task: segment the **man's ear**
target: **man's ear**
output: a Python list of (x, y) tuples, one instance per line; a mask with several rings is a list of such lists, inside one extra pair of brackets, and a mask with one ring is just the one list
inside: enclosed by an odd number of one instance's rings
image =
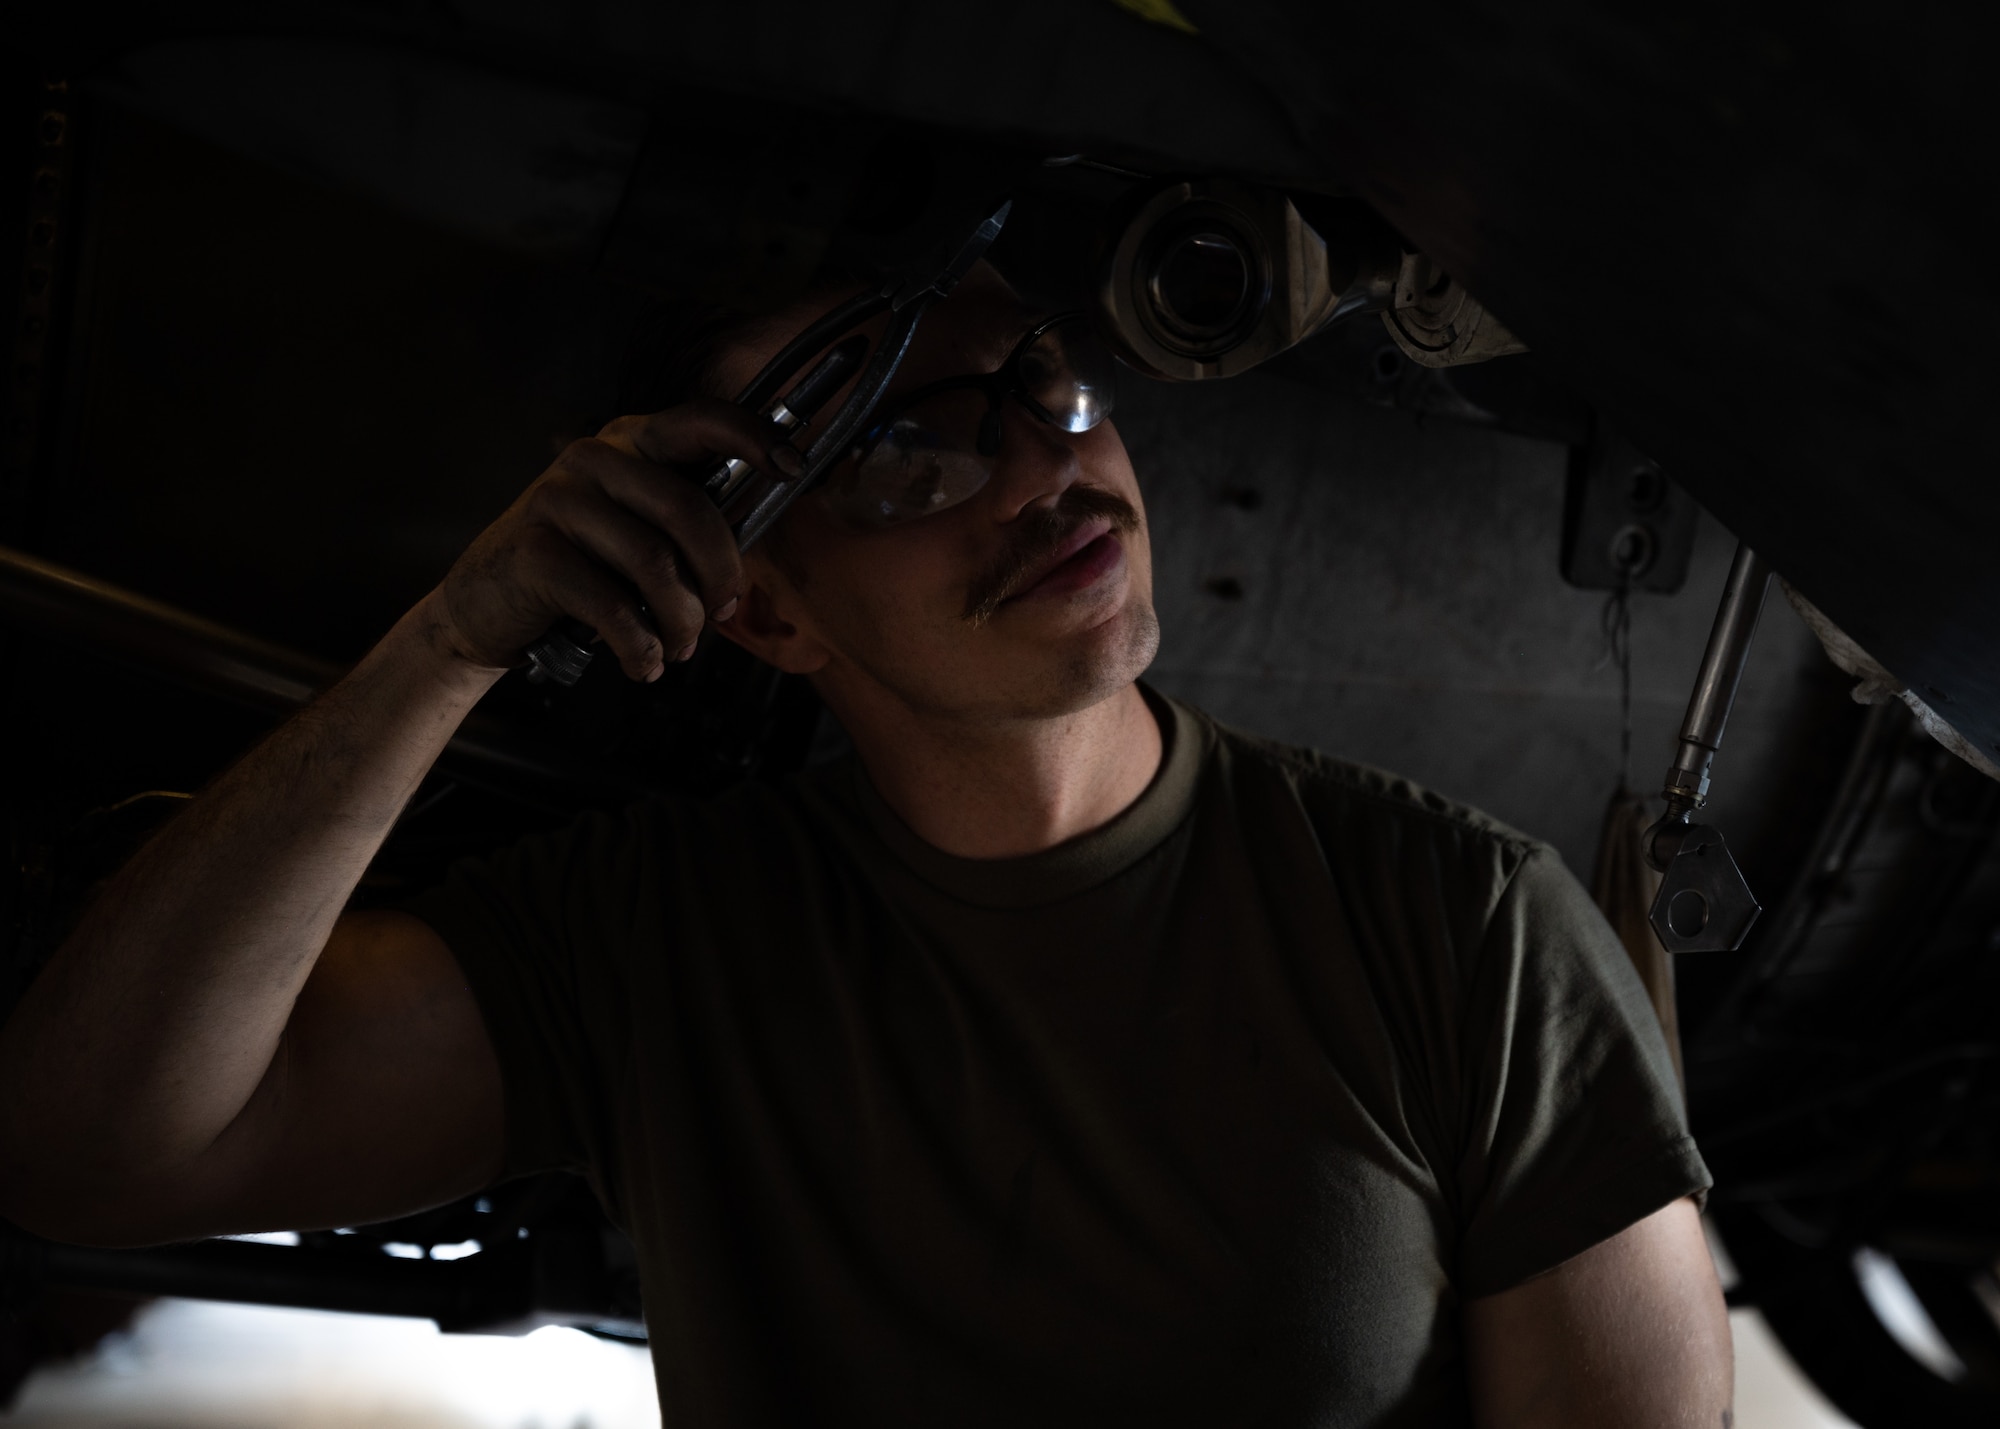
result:
[(786, 673), (806, 675), (816, 672), (826, 664), (830, 654), (818, 640), (784, 617), (781, 607), (787, 601), (799, 598), (767, 563), (753, 559), (745, 563), (748, 586), (730, 619), (715, 626), (722, 634), (767, 663)]

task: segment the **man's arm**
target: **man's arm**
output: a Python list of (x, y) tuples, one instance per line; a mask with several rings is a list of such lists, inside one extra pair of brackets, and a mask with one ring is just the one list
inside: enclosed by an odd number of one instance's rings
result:
[(1467, 1303), (1465, 1321), (1474, 1418), (1481, 1429), (1728, 1429), (1732, 1422), (1733, 1355), (1726, 1309), (1693, 1202), (1683, 1198), (1521, 1286)]
[[(24, 998), (0, 1038), (0, 1210), (27, 1227), (61, 1239), (130, 1243), (181, 1238), (266, 1218), (256, 1200), (256, 1153), (282, 1139), (271, 1118), (320, 1096), (287, 1034), (292, 1012), (323, 1001), (302, 995), (361, 872), (454, 727), (493, 678), (424, 657), (421, 606), (344, 681), (218, 780), (106, 887)], [(455, 969), (414, 947), (403, 981), (386, 986), (378, 1016), (406, 1021), (410, 978), (433, 1004)], [(442, 1096), (473, 1094), (465, 1110), (497, 1130), (497, 1078), (489, 1048), (466, 1069), (446, 1078)], [(325, 971), (330, 981), (347, 980), (371, 938), (344, 928)], [(390, 1077), (437, 1071), (420, 1039), (379, 1072)], [(498, 1146), (479, 1149), (490, 1167)]]
[(669, 470), (738, 455), (761, 467), (797, 470), (795, 453), (774, 454), (768, 425), (724, 403), (699, 403), (645, 419), (625, 419), (564, 453), (350, 675), (208, 788), (104, 889), (0, 1032), (0, 1213), (55, 1239), (130, 1244), (233, 1230), (351, 1223), (433, 1205), (481, 1185), (497, 1172), (503, 1151), (499, 1072), (478, 1011), (448, 948), (419, 920), (389, 914), (341, 916), (364, 869), (463, 716), (530, 642), (565, 614), (592, 625), (634, 678), (656, 678), (667, 659), (687, 654), (707, 617), (727, 618), (741, 585), (741, 566), (729, 530), (695, 484)]

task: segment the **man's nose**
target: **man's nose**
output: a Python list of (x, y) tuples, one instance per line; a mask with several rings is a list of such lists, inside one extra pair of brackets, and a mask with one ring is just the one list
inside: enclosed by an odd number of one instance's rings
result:
[(1082, 468), (1075, 444), (1065, 433), (1031, 415), (1017, 400), (1009, 399), (1002, 406), (1000, 447), (989, 486), (998, 520), (1004, 523), (1037, 508), (1051, 508), (1057, 504), (1065, 491), (1081, 478)]

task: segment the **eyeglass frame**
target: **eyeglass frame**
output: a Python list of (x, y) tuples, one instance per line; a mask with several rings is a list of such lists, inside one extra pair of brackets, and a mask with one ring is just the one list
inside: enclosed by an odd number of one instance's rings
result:
[[(1000, 433), (997, 418), (1007, 398), (1012, 397), (1041, 422), (1065, 431), (1072, 430), (1029, 394), (1019, 372), (1019, 364), (1028, 351), (1047, 333), (1066, 322), (1080, 321), (1094, 338), (1085, 310), (1070, 310), (1052, 315), (1028, 330), (998, 366), (985, 373), (963, 374), (928, 383), (889, 404), (886, 412), (879, 411), (859, 441), (850, 448), (847, 458), (861, 464), (894, 426), (895, 422), (919, 404), (944, 392), (965, 389), (983, 391), (988, 397), (988, 412), (981, 422), (976, 454), (991, 458), (999, 453)], [(1080, 432), (1092, 430), (1105, 419), (1101, 417)]]

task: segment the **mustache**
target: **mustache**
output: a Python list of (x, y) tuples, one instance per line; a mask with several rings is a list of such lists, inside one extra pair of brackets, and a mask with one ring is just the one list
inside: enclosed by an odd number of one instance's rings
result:
[(1007, 544), (991, 564), (968, 583), (962, 618), (971, 625), (982, 625), (1086, 523), (1099, 517), (1110, 520), (1114, 531), (1128, 534), (1140, 528), (1140, 517), (1133, 504), (1114, 492), (1077, 483), (1064, 491), (1055, 506), (1023, 516), (1010, 525)]

